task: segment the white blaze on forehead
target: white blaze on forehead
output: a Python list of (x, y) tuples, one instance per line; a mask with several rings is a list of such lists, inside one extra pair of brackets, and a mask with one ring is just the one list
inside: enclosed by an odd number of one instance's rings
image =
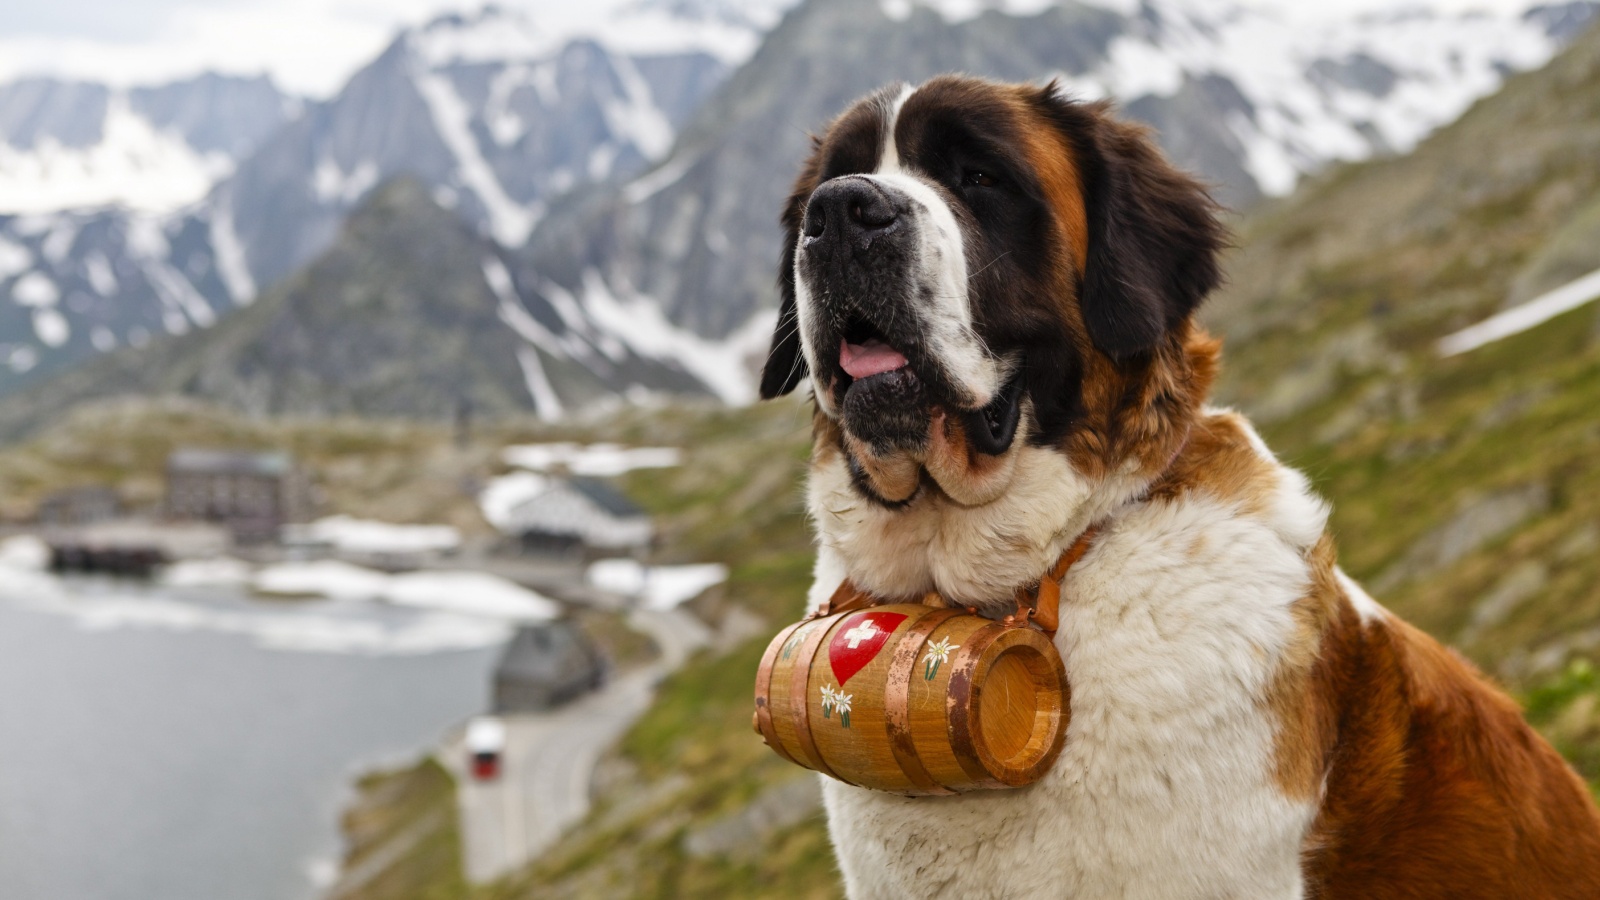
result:
[(953, 383), (971, 393), (969, 400), (976, 406), (986, 406), (1000, 388), (999, 362), (991, 358), (973, 328), (963, 234), (954, 214), (941, 195), (920, 178), (904, 172), (874, 174), (869, 178), (895, 192), (909, 197), (918, 214), (916, 224), (920, 239), (912, 278), (923, 291), (914, 300), (925, 329), (925, 340), (931, 356), (943, 366)]
[(896, 98), (886, 103), (883, 130), (884, 144), (876, 172), (884, 173), (897, 172), (901, 171), (895, 130), (900, 112), (906, 102), (916, 89), (909, 85), (904, 85)]
[(896, 97), (885, 104), (883, 148), (876, 171), (867, 178), (909, 197), (919, 213), (916, 223), (921, 239), (914, 278), (931, 290), (927, 296), (932, 306), (919, 308), (927, 327), (926, 340), (932, 356), (942, 364), (954, 384), (971, 392), (970, 400), (978, 406), (988, 405), (999, 388), (1001, 377), (997, 361), (990, 358), (973, 329), (963, 234), (949, 205), (929, 181), (903, 165), (895, 135), (899, 115), (916, 88), (906, 84)]

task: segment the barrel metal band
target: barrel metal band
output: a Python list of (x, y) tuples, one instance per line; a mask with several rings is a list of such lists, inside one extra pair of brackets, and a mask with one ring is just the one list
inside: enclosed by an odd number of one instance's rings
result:
[(791, 687), (789, 701), (800, 747), (807, 760), (803, 765), (847, 783), (853, 783), (835, 773), (822, 757), (811, 732), (808, 689), (813, 660), (823, 639), (837, 622), (826, 620), (815, 621), (797, 653), (791, 676)]
[(951, 794), (955, 792), (937, 783), (921, 761), (912, 736), (909, 713), (909, 693), (916, 659), (933, 631), (950, 619), (964, 613), (956, 609), (944, 609), (929, 613), (904, 632), (890, 662), (885, 689), (885, 721), (891, 751), (902, 771), (919, 792), (934, 794)]
[(793, 763), (800, 764), (783, 745), (777, 734), (771, 712), (771, 685), (778, 656), (794, 632), (803, 625), (802, 621), (791, 624), (778, 634), (770, 643), (762, 658), (758, 671), (757, 682), (756, 711), (758, 727), (767, 745), (784, 758)]
[(992, 623), (969, 636), (957, 655), (952, 668), (946, 703), (947, 709), (948, 732), (955, 755), (963, 770), (978, 783), (987, 787), (1006, 787), (1003, 783), (983, 767), (974, 740), (974, 728), (982, 728), (973, 691), (973, 675), (979, 661), (988, 648), (1012, 626)]

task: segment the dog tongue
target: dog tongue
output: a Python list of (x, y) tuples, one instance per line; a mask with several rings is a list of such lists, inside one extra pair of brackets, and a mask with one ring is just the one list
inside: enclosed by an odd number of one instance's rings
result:
[(840, 366), (853, 378), (863, 378), (901, 368), (907, 365), (907, 360), (904, 355), (881, 341), (873, 339), (859, 345), (842, 342), (840, 349)]

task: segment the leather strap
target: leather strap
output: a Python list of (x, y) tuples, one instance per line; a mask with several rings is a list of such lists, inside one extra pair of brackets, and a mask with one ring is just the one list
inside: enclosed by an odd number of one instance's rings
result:
[(1090, 526), (1079, 537), (1058, 559), (1055, 565), (1040, 580), (1035, 588), (1019, 588), (1016, 593), (1017, 612), (1003, 620), (1006, 624), (1023, 624), (1030, 621), (1048, 636), (1054, 637), (1059, 625), (1059, 611), (1061, 583), (1071, 567), (1079, 561), (1088, 550), (1098, 533), (1098, 526)]
[(824, 601), (818, 608), (807, 615), (807, 619), (821, 618), (833, 614), (867, 608), (880, 604), (867, 593), (857, 588), (851, 580), (846, 578), (839, 586), (830, 598)]

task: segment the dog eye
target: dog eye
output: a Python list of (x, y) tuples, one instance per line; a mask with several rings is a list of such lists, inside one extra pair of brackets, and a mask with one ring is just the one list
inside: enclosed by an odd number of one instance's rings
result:
[(983, 187), (994, 187), (998, 180), (992, 175), (979, 169), (967, 169), (963, 171), (962, 184)]

